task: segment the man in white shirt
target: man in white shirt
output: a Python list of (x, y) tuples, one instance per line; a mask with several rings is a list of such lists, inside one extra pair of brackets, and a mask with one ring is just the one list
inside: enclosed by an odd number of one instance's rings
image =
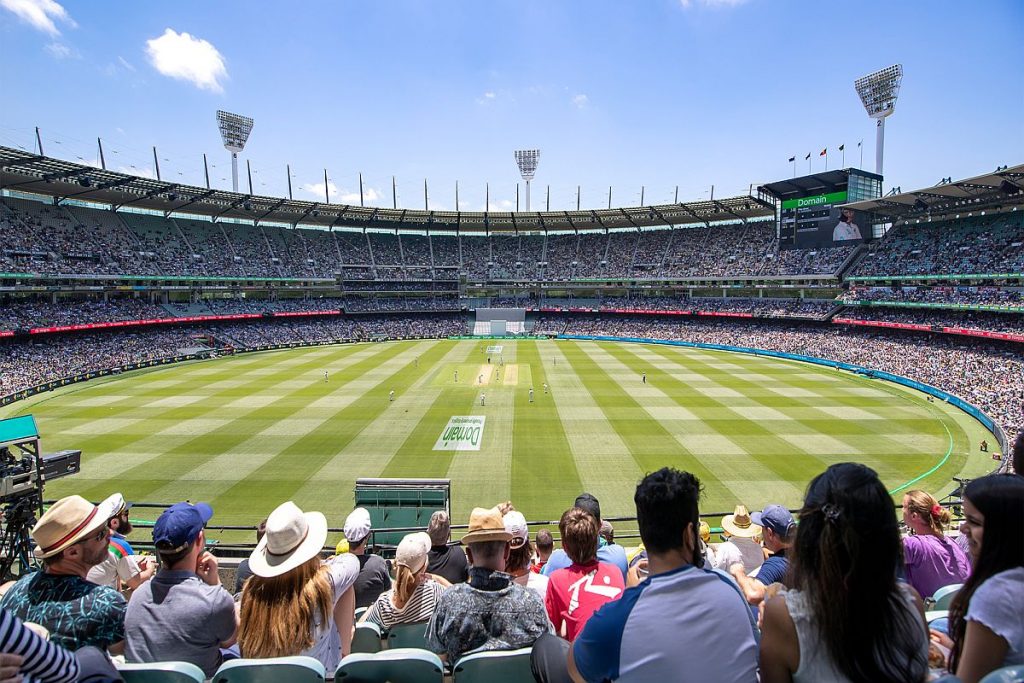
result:
[(841, 210), (839, 221), (835, 227), (833, 233), (833, 242), (839, 242), (857, 240), (862, 240), (862, 235), (859, 228), (854, 222), (854, 210), (845, 208)]

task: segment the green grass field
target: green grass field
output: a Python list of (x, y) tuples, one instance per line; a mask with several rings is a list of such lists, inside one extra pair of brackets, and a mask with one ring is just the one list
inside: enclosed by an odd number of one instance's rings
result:
[[(74, 447), (83, 450), (82, 473), (49, 484), (47, 498), (78, 493), (96, 501), (118, 489), (130, 500), (169, 503), (185, 499), (211, 501), (217, 524), (255, 524), (284, 499), (325, 512), (331, 525), (339, 527), (352, 506), (354, 480), (359, 477), (448, 477), (453, 481), (453, 521), (463, 524), (470, 508), (510, 499), (531, 519), (556, 519), (580, 491), (589, 490), (600, 499), (605, 516), (632, 516), (634, 484), (647, 472), (668, 465), (696, 472), (705, 486), (702, 510), (724, 511), (743, 501), (751, 510), (773, 501), (796, 507), (810, 478), (833, 462), (856, 460), (874, 467), (891, 490), (944, 463), (913, 486), (944, 494), (953, 475), (987, 472), (992, 462), (976, 449), (981, 437), (994, 441), (975, 421), (951, 407), (887, 383), (808, 365), (728, 353), (652, 345), (562, 341), (430, 341), (324, 347), (250, 354), (142, 371), (65, 388), (1, 409), (0, 417), (34, 413), (47, 451)], [(485, 416), (480, 450), (433, 450), (452, 416)], [(484, 354), (488, 344), (502, 344), (502, 365)]]

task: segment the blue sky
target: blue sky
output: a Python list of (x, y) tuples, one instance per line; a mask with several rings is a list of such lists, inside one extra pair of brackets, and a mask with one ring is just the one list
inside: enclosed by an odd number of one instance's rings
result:
[(574, 209), (579, 184), (584, 208), (605, 206), (610, 185), (613, 206), (637, 205), (644, 185), (646, 204), (671, 202), (678, 184), (680, 200), (745, 193), (750, 185), (792, 176), (794, 154), (799, 174), (808, 172), (804, 156), (811, 151), (813, 171), (825, 168), (819, 150), (829, 148), (829, 168), (840, 166), (839, 144), (846, 144), (846, 166), (859, 166), (858, 141), (864, 140), (864, 167), (873, 171), (875, 132), (852, 87), (853, 79), (897, 62), (906, 72), (895, 113), (886, 124), (885, 186), (912, 189), (1024, 161), (1024, 1), (958, 3), (865, 0), (844, 3), (773, 0), (503, 1), (271, 2), (101, 2), (42, 0), (0, 0), (0, 144), (31, 149), (39, 125), (47, 155), (95, 162), (97, 136), (103, 139), (108, 167), (152, 174), (152, 145), (157, 146), (163, 178), (202, 185), (202, 153), (209, 155), (212, 185), (230, 189), (230, 160), (219, 139), (214, 113), (219, 108), (252, 116), (256, 123), (243, 157), (252, 163), (255, 193), (284, 196), (287, 191), (285, 165), (291, 163), (295, 197), (322, 198), (325, 166), (333, 188), (332, 201), (358, 202), (358, 172), (363, 172), (368, 205), (391, 206), (391, 175), (397, 176), (399, 206), (423, 209), (423, 179), (429, 179), (430, 209), (454, 209), (457, 180), (462, 210), (482, 210), (489, 181), (492, 210), (514, 206), (517, 176), (513, 150), (538, 147), (542, 153), (533, 193), (533, 209), (543, 208), (545, 188), (550, 183), (552, 209)]

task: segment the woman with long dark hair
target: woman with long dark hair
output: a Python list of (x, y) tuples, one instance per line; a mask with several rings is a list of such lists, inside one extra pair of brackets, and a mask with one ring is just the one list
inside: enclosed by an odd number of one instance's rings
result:
[(974, 565), (973, 572), (952, 602), (949, 621), (952, 640), (949, 667), (964, 683), (974, 683), (990, 672), (1003, 666), (1024, 664), (1024, 477), (1013, 475), (992, 475), (971, 481), (965, 488), (963, 502), (965, 520), (960, 529), (966, 537)]
[(833, 465), (810, 482), (800, 514), (795, 543), (790, 555), (789, 589), (767, 603), (763, 624), (760, 654), (762, 683), (815, 681), (867, 683), (923, 681), (928, 671), (928, 639), (921, 600), (910, 587), (896, 580), (902, 560), (900, 535), (892, 500), (874, 470), (853, 462)]

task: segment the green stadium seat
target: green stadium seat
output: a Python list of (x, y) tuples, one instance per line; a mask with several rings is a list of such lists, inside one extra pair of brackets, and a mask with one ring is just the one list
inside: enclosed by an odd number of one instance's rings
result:
[(382, 634), (380, 629), (375, 623), (369, 622), (358, 623), (355, 629), (351, 646), (351, 653), (375, 653), (381, 651), (382, 647)]
[(201, 683), (207, 679), (202, 669), (192, 663), (172, 661), (165, 662), (121, 664), (117, 666), (119, 672), (127, 683)]
[(211, 683), (279, 683), (285, 681), (289, 683), (323, 683), (326, 679), (326, 670), (321, 662), (311, 657), (303, 656), (293, 656), (263, 659), (237, 659), (226, 662), (220, 667), (211, 680)]
[(529, 683), (535, 680), (531, 670), (531, 659), (532, 647), (513, 650), (486, 651), (465, 655), (458, 660), (453, 669), (453, 683), (491, 683), (497, 681), (504, 683)]
[(1024, 683), (1024, 665), (1012, 665), (1001, 668), (989, 673), (980, 680), (980, 683)]
[(404, 648), (426, 648), (426, 629), (429, 622), (424, 621), (406, 624), (399, 624), (390, 628), (386, 637), (389, 649)]
[(964, 584), (952, 584), (938, 589), (932, 597), (927, 602), (926, 606), (929, 610), (933, 610), (937, 611), (942, 610), (948, 611), (954, 598)]
[(349, 655), (342, 660), (335, 674), (335, 681), (349, 683), (442, 683), (444, 679), (444, 670), (442, 662), (436, 654), (421, 649), (411, 648), (399, 648), (372, 654), (361, 653)]

